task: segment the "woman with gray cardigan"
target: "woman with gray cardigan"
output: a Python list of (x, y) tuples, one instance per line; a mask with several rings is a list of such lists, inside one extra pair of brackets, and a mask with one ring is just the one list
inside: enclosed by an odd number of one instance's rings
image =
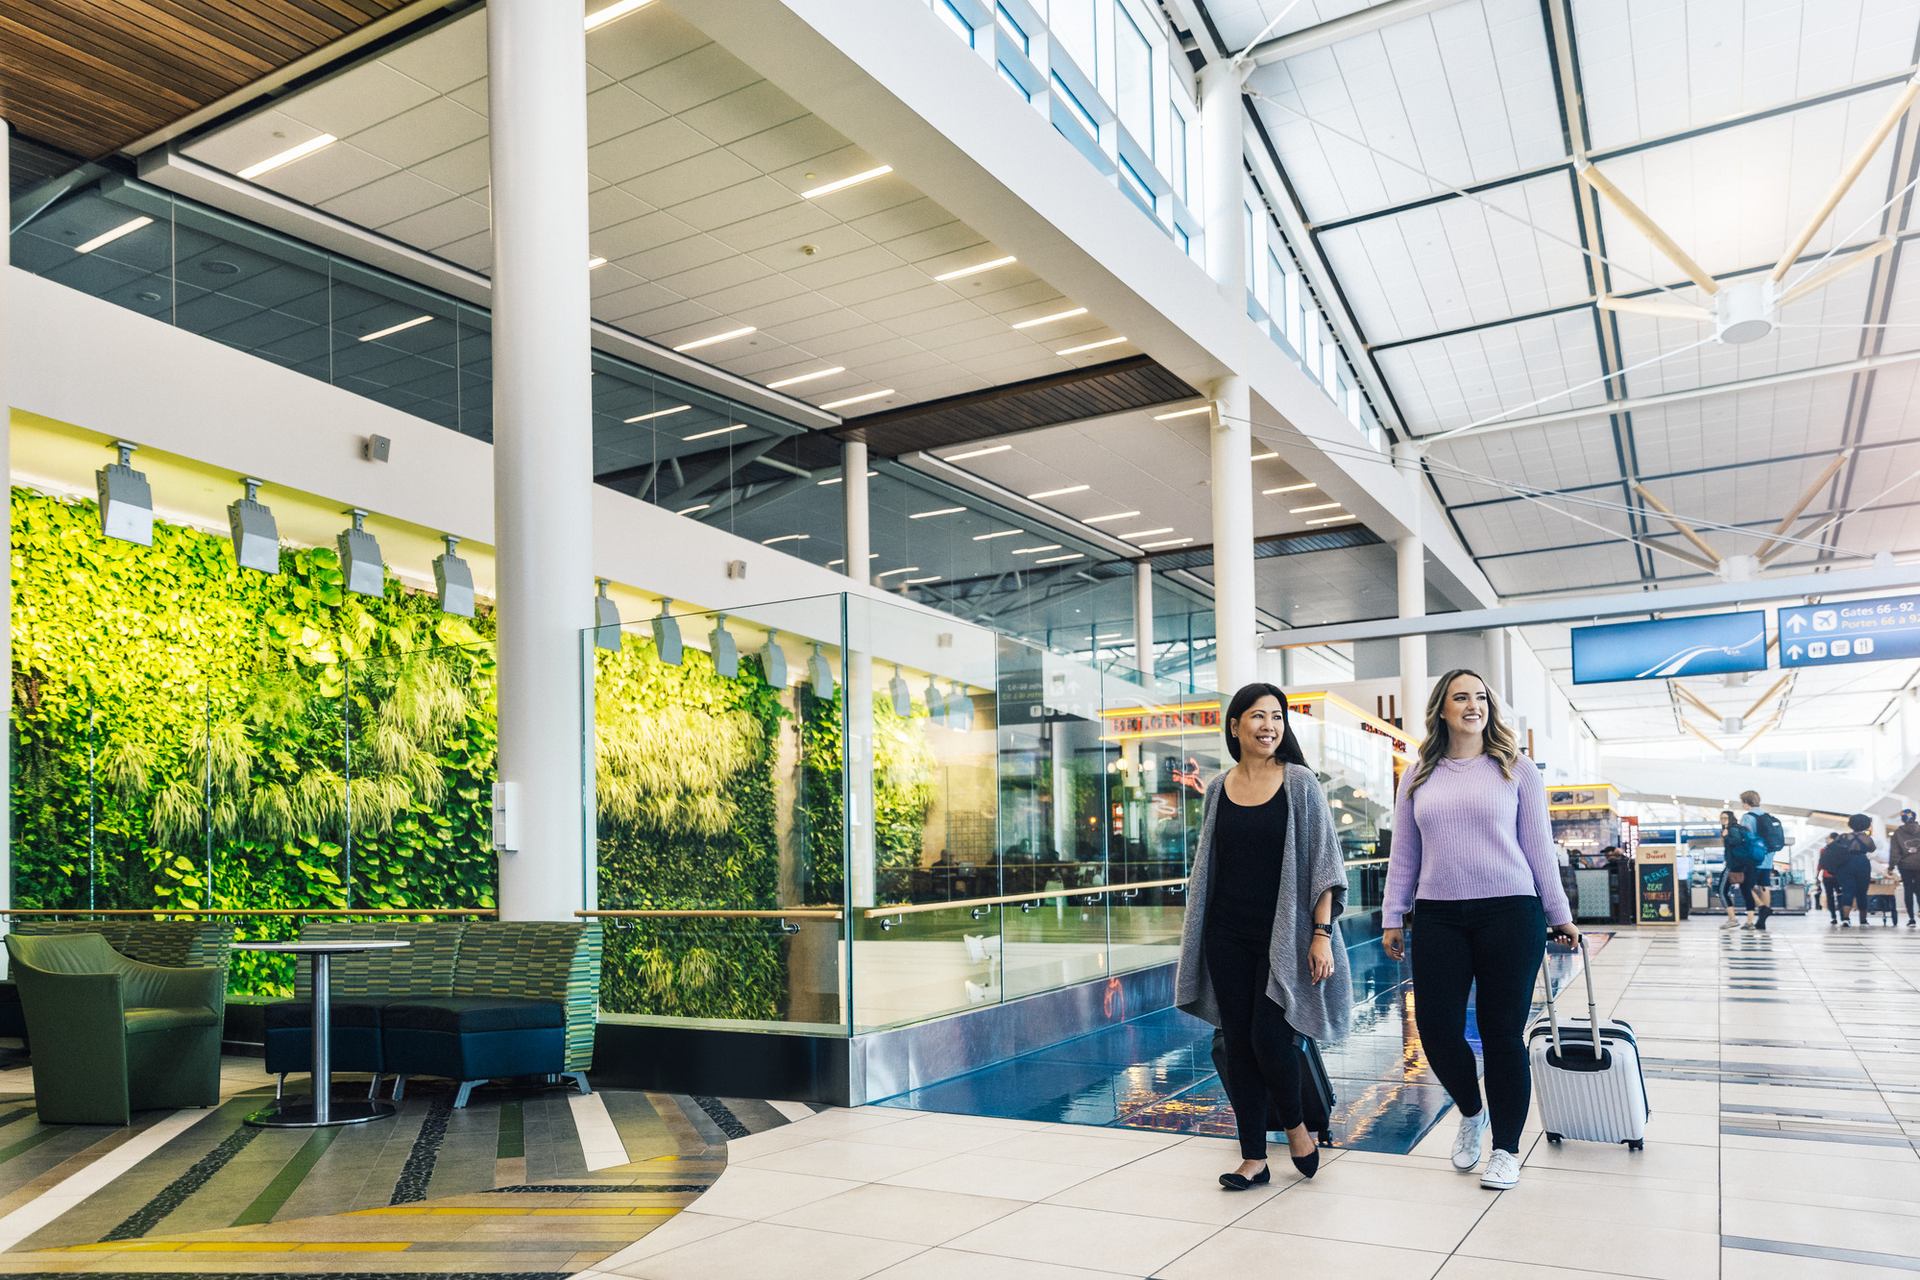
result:
[(1270, 1182), (1265, 1138), (1270, 1128), (1285, 1131), (1292, 1163), (1308, 1179), (1318, 1170), (1318, 1147), (1303, 1122), (1301, 1068), (1295, 1033), (1326, 1041), (1342, 1039), (1351, 1025), (1351, 973), (1335, 920), (1344, 905), (1347, 879), (1331, 815), (1315, 773), (1308, 767), (1290, 726), (1283, 690), (1258, 682), (1240, 689), (1228, 706), (1225, 722), (1227, 748), (1236, 765), (1214, 780), (1206, 792), (1199, 845), (1191, 870), (1176, 990), (1176, 1005), (1224, 1031), (1227, 1090), (1238, 1130), (1242, 1163), (1218, 1179), (1230, 1191)]

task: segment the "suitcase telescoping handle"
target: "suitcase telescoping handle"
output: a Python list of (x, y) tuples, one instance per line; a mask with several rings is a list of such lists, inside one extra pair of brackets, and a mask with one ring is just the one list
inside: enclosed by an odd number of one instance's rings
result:
[[(1591, 961), (1585, 934), (1578, 939), (1588, 996), (1589, 1024), (1591, 1033), (1593, 1055), (1597, 1060), (1603, 1056), (1597, 1013), (1597, 1000), (1591, 970)], [(1544, 960), (1541, 972), (1554, 1055), (1558, 1059), (1563, 1055), (1554, 997), (1548, 967)]]

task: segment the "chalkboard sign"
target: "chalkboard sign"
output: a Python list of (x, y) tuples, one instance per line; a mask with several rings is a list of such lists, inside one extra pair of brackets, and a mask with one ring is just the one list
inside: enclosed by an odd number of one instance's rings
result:
[(1646, 862), (1642, 861), (1635, 864), (1635, 875), (1638, 907), (1636, 920), (1641, 924), (1678, 924), (1678, 905), (1676, 867), (1673, 861)]

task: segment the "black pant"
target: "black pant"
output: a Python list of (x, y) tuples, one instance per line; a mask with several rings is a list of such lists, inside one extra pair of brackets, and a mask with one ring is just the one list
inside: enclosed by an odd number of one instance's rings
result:
[(1871, 863), (1864, 855), (1850, 859), (1841, 865), (1837, 876), (1841, 918), (1845, 919), (1851, 910), (1857, 907), (1862, 924), (1868, 922), (1868, 905), (1867, 900), (1872, 877)]
[(1435, 1073), (1464, 1115), (1479, 1113), (1481, 1097), (1474, 1053), (1465, 1036), (1468, 991), (1477, 988), (1475, 1004), (1485, 1066), (1486, 1090), (1494, 1148), (1516, 1154), (1531, 1100), (1530, 1067), (1524, 1037), (1532, 994), (1544, 956), (1546, 923), (1541, 903), (1535, 895), (1466, 900), (1418, 900), (1415, 905), (1411, 957), (1417, 1024), (1425, 1054)]
[(1916, 903), (1920, 901), (1920, 870), (1910, 871), (1903, 868), (1900, 872), (1905, 910), (1910, 923), (1916, 919)]
[(1266, 1160), (1268, 1128), (1288, 1130), (1302, 1124), (1301, 1074), (1293, 1030), (1286, 1020), (1284, 1011), (1265, 992), (1270, 966), (1269, 939), (1242, 937), (1219, 930), (1208, 930), (1205, 939), (1207, 966), (1222, 1019), (1227, 1061), (1226, 1088), (1236, 1121), (1243, 1160)]

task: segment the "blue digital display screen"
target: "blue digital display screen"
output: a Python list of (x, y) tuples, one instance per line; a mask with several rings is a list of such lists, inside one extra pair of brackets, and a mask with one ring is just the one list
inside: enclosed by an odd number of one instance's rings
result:
[(1728, 613), (1572, 629), (1573, 682), (1579, 684), (1642, 680), (1765, 670), (1768, 666), (1764, 611), (1743, 611)]

